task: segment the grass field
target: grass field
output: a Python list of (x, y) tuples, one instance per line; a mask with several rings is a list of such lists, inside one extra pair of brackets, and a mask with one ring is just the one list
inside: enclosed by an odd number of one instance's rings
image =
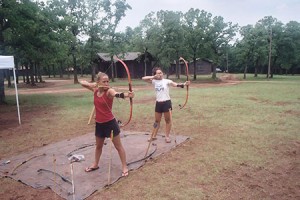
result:
[[(195, 82), (190, 86), (188, 102), (185, 108), (180, 110), (178, 106), (185, 101), (186, 89), (172, 88), (171, 93), (173, 105), (173, 125), (172, 134), (185, 135), (191, 137), (189, 141), (168, 153), (148, 162), (144, 167), (130, 173), (129, 177), (118, 182), (107, 190), (97, 192), (87, 199), (279, 199), (300, 199), (300, 133), (300, 76), (277, 76), (267, 81), (263, 74), (257, 78), (249, 78), (254, 75), (247, 75), (247, 79), (231, 85), (216, 84), (212, 86), (206, 83)], [(94, 129), (86, 125), (89, 114), (92, 108), (90, 92), (74, 92), (62, 94), (20, 94), (21, 113), (37, 112), (25, 122), (30, 124), (23, 137), (19, 138), (12, 127), (0, 131), (0, 153), (2, 158), (35, 148), (40, 146), (87, 133)], [(132, 121), (125, 129), (131, 131), (142, 131), (151, 132), (154, 114), (154, 93), (151, 87), (140, 81), (133, 80), (133, 89), (136, 86)], [(124, 119), (128, 116), (129, 104), (125, 101), (115, 101), (115, 114)], [(1, 195), (19, 183), (1, 178)], [(15, 106), (1, 107), (0, 113), (3, 116), (12, 110)], [(9, 104), (14, 104), (14, 96), (10, 94), (7, 98)], [(116, 87), (124, 87), (125, 83), (112, 83)], [(70, 85), (63, 87), (78, 88), (81, 86)], [(162, 123), (162, 134), (164, 130), (164, 123)]]

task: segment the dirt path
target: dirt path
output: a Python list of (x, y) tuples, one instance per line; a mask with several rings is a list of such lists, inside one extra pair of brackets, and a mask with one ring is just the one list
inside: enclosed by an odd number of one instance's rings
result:
[[(78, 84), (78, 88), (64, 88), (63, 86), (67, 85), (71, 85), (74, 81), (71, 79), (61, 80), (45, 79), (47, 80), (43, 83), (39, 83), (38, 82), (36, 86), (32, 86), (22, 83), (21, 82), (18, 86), (18, 94), (50, 94), (57, 93), (78, 92), (85, 92), (86, 90), (87, 89), (83, 88)], [(190, 88), (198, 88), (213, 87), (217, 87), (228, 86), (238, 84), (241, 82), (235, 78), (231, 74), (230, 76), (225, 74), (225, 75), (220, 77), (220, 81), (211, 83), (211, 82), (198, 83), (190, 86)], [(135, 91), (148, 89), (153, 89), (151, 85), (149, 84), (150, 85), (142, 86), (134, 86), (133, 84), (133, 88)], [(4, 91), (6, 95), (14, 95), (16, 91), (12, 89)], [(118, 89), (122, 90), (126, 90), (128, 88), (126, 87), (118, 87)]]

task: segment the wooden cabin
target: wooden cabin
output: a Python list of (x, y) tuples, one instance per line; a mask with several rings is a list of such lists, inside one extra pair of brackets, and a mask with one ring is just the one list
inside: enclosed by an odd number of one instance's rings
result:
[[(152, 68), (152, 64), (153, 58), (151, 54), (147, 52), (146, 53), (136, 52), (126, 52), (128, 53), (120, 54), (119, 53), (118, 58), (124, 62), (128, 68), (131, 78), (140, 78), (146, 75), (147, 74), (151, 74)], [(111, 56), (107, 53), (97, 53), (97, 58), (95, 62), (96, 64), (96, 73), (100, 71), (107, 73), (110, 77), (112, 74), (112, 67), (114, 67), (114, 77), (119, 78), (127, 78), (127, 74), (125, 69), (122, 65), (122, 63), (117, 60), (115, 54), (113, 57), (114, 62), (112, 64), (111, 59), (112, 61)]]
[[(199, 75), (204, 75), (211, 74), (212, 72), (212, 61), (207, 59), (197, 59), (196, 62), (196, 74)], [(187, 61), (188, 62), (189, 72), (190, 75), (194, 74), (194, 62), (192, 61), (189, 62)], [(171, 64), (171, 66), (170, 71), (169, 71), (171, 75), (176, 73), (176, 64), (175, 62)], [(186, 68), (184, 63), (182, 62), (180, 62), (180, 68), (181, 74), (186, 74)]]
[[(196, 59), (196, 74), (199, 75), (206, 75), (211, 74), (213, 69), (212, 67), (213, 61), (212, 61), (208, 59)], [(194, 74), (194, 63), (192, 60), (189, 64), (189, 72), (190, 74)]]

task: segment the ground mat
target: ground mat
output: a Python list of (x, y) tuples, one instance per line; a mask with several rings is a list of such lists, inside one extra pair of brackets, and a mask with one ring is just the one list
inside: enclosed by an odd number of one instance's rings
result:
[[(7, 158), (0, 160), (0, 176), (4, 177), (8, 177), (21, 182), (35, 188), (41, 189), (50, 188), (56, 193), (65, 199), (85, 199), (97, 190), (100, 190), (114, 183), (120, 179), (122, 174), (121, 163), (117, 151), (111, 144), (109, 139), (106, 140), (106, 145), (104, 145), (99, 165), (99, 169), (88, 173), (84, 171), (86, 167), (90, 166), (94, 160), (95, 140), (93, 132), (79, 137), (44, 146), (31, 152), (21, 154), (11, 158)], [(166, 143), (162, 135), (158, 135), (156, 140), (150, 143), (146, 140), (150, 137), (149, 133), (141, 132), (121, 132), (121, 140), (126, 151), (127, 161), (129, 170), (134, 170), (144, 165), (146, 160), (167, 152), (178, 145), (190, 139), (186, 136), (176, 135), (176, 143), (173, 136), (171, 143)]]

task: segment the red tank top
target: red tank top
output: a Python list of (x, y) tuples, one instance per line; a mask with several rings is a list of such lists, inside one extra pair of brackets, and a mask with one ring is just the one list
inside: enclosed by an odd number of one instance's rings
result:
[(96, 122), (101, 123), (107, 122), (113, 119), (114, 119), (114, 117), (112, 113), (112, 110), (113, 98), (109, 98), (107, 95), (107, 91), (100, 97), (97, 96), (97, 94), (98, 90), (95, 90), (94, 93), (94, 104), (96, 112)]

